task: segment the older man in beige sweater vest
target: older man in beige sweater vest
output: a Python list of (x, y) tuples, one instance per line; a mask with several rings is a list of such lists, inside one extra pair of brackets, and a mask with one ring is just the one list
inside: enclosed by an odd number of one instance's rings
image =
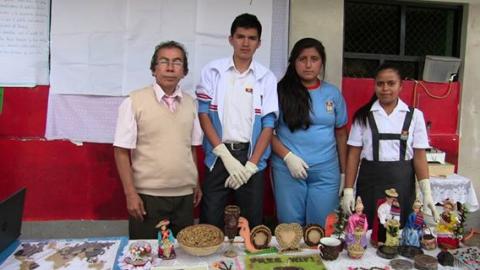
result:
[(195, 150), (193, 146), (201, 144), (201, 130), (198, 123), (196, 101), (190, 96), (180, 90), (178, 83), (188, 72), (188, 64), (185, 50), (181, 44), (172, 41), (159, 44), (155, 49), (150, 68), (156, 80), (153, 85), (131, 92), (130, 96), (120, 105), (114, 144), (114, 151), (117, 168), (121, 179), (126, 197), (129, 220), (129, 235), (131, 239), (141, 239), (156, 238), (157, 232), (155, 226), (161, 219), (169, 219), (172, 229), (175, 234), (184, 227), (193, 224), (193, 207), (199, 204), (202, 195), (199, 189)]

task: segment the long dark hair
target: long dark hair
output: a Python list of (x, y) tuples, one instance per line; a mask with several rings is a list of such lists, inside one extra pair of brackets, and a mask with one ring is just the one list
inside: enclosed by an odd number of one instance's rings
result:
[(285, 74), (279, 82), (277, 87), (280, 109), (283, 114), (283, 120), (288, 126), (291, 132), (293, 132), (298, 129), (308, 129), (311, 124), (310, 114), (311, 108), (311, 98), (306, 87), (303, 85), (299, 76), (295, 69), (295, 62), (303, 50), (309, 48), (315, 48), (320, 55), (323, 66), (323, 70), (325, 70), (326, 58), (325, 49), (321, 42), (313, 38), (304, 38), (298, 41), (297, 41), (292, 50), (288, 62), (288, 66)]
[[(375, 92), (374, 92), (370, 100), (364, 105), (355, 112), (354, 117), (354, 121), (352, 122), (358, 122), (361, 126), (366, 126), (367, 120), (368, 115), (373, 104), (378, 99)], [(388, 69), (392, 70), (396, 73), (397, 73), (401, 82), (403, 79), (402, 74), (400, 70), (396, 65), (389, 63), (382, 63), (376, 70), (374, 74), (375, 81), (377, 78), (379, 73), (383, 71)]]

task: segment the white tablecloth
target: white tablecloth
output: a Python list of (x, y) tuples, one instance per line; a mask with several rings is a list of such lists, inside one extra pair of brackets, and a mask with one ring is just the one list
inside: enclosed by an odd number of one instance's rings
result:
[[(178, 245), (178, 243), (175, 244), (176, 259), (172, 260), (163, 261), (155, 257), (154, 265), (161, 266), (172, 266), (172, 269), (176, 269), (181, 266), (204, 265), (208, 265), (209, 269), (214, 269), (211, 265), (215, 262), (223, 260), (233, 265), (232, 270), (241, 270), (245, 269), (245, 256), (246, 256), (243, 243), (237, 243), (242, 241), (242, 238), (238, 237), (234, 240), (236, 241), (235, 248), (239, 256), (233, 259), (223, 256), (224, 251), (228, 248), (228, 244), (226, 241), (217, 252), (212, 255), (205, 257), (196, 257), (185, 253)], [(383, 267), (388, 266), (392, 269), (389, 265), (390, 260), (384, 259), (376, 255), (376, 249), (369, 245), (363, 257), (359, 260), (349, 258), (346, 250), (341, 252), (338, 259), (334, 261), (323, 261), (325, 265), (328, 269), (337, 270), (344, 269), (346, 270), (350, 267)], [(300, 252), (287, 254), (307, 255), (308, 254), (318, 254), (318, 251), (314, 249), (305, 248)], [(437, 249), (432, 251), (423, 250), (426, 254), (436, 257), (441, 250)], [(158, 246), (156, 240), (146, 240), (151, 244), (154, 251), (156, 251)], [(438, 264), (438, 269), (462, 269), (457, 267), (445, 267)], [(269, 246), (274, 246), (278, 248), (278, 244), (274, 236)], [(120, 256), (119, 261), (122, 265), (123, 256)], [(407, 259), (398, 255), (396, 258)], [(267, 254), (264, 256), (275, 255), (276, 254)], [(131, 269), (121, 267), (119, 269)], [(128, 244), (135, 242), (131, 240)], [(135, 268), (135, 270), (139, 270), (139, 268)], [(127, 250), (128, 246), (124, 248)]]
[(479, 205), (475, 191), (471, 180), (467, 178), (457, 174), (453, 174), (446, 177), (431, 177), (430, 180), (432, 192), (432, 198), (435, 203), (441, 203), (448, 198), (453, 200), (457, 202), (465, 203), (471, 213), (479, 209)]

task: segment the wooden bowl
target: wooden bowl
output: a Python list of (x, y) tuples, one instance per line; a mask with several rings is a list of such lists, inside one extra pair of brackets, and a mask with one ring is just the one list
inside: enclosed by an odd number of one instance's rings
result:
[(206, 224), (198, 224), (196, 225), (189, 226), (183, 229), (178, 233), (177, 238), (179, 245), (183, 250), (189, 254), (195, 256), (207, 256), (215, 253), (224, 242), (224, 235), (222, 231), (218, 228), (212, 225)]

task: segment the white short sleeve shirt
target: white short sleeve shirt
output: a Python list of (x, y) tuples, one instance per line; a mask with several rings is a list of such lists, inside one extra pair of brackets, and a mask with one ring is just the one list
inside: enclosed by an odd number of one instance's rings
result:
[[(397, 105), (390, 115), (386, 113), (377, 100), (372, 106), (371, 111), (374, 117), (379, 133), (391, 133), (400, 134), (402, 129), (406, 113), (410, 111), (409, 107), (399, 98)], [(415, 108), (409, 130), (409, 135), (407, 141), (406, 160), (413, 160), (414, 148), (421, 149), (425, 149), (430, 148), (428, 138), (424, 117), (422, 112)], [(351, 128), (347, 144), (353, 146), (362, 147), (360, 159), (373, 160), (372, 133), (368, 123), (364, 126), (355, 121)], [(379, 147), (379, 161), (399, 161), (400, 140), (380, 140)]]

